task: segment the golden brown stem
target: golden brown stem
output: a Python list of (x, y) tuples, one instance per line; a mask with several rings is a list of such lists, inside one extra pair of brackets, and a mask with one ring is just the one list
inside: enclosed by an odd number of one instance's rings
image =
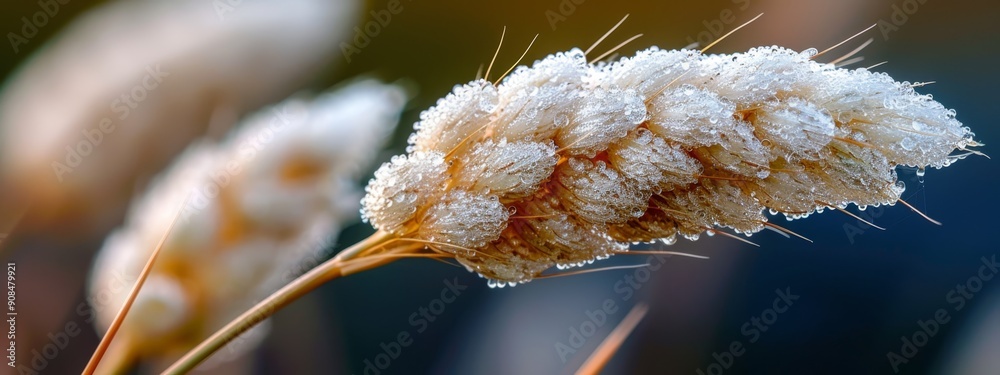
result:
[(641, 303), (636, 305), (591, 355), (575, 374), (580, 375), (595, 375), (599, 373), (618, 350), (625, 340), (639, 323), (648, 311), (648, 305)]
[(118, 336), (114, 343), (108, 348), (105, 354), (98, 364), (95, 370), (95, 374), (123, 374), (127, 373), (137, 364), (138, 356), (132, 349), (134, 348), (131, 337)]
[(151, 272), (157, 258), (176, 222), (182, 210), (180, 208), (171, 221), (140, 273), (137, 280), (128, 295), (123, 305), (116, 315), (104, 336), (95, 350), (82, 373), (85, 375), (90, 375), (94, 373), (124, 321), (128, 313), (143, 285)]
[[(334, 257), (299, 277), (232, 321), (186, 354), (162, 373), (167, 374), (182, 374), (190, 371), (216, 351), (249, 329), (271, 316), (280, 309), (288, 305), (302, 296), (333, 279), (385, 265), (399, 258), (393, 257), (374, 257), (370, 259), (365, 258), (364, 252), (382, 245), (394, 238), (391, 234), (380, 231), (344, 250)], [(414, 247), (402, 248), (401, 251), (411, 251)]]

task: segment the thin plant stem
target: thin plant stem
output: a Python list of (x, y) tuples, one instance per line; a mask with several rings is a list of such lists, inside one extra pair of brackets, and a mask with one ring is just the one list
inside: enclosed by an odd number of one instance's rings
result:
[(643, 318), (648, 311), (648, 305), (644, 303), (636, 305), (589, 357), (576, 373), (576, 375), (594, 375), (599, 374), (635, 328)]
[(177, 212), (173, 218), (141, 271), (135, 283), (129, 293), (124, 303), (116, 315), (108, 329), (83, 371), (84, 375), (94, 374), (98, 366), (108, 349), (115, 336), (119, 330), (144, 283), (151, 271), (158, 256), (181, 213), (179, 208)]
[(133, 339), (127, 336), (119, 336), (115, 342), (115, 345), (109, 347), (104, 356), (98, 364), (96, 371), (100, 374), (123, 374), (128, 373), (137, 363), (138, 357), (134, 355), (132, 348), (134, 347)]
[[(240, 335), (307, 293), (333, 279), (381, 266), (399, 259), (395, 257), (378, 257), (370, 259), (365, 258), (364, 252), (382, 245), (394, 239), (394, 235), (379, 231), (369, 237), (346, 249), (333, 258), (319, 265), (280, 289), (229, 323), (186, 354), (162, 373), (165, 374), (181, 374), (189, 372), (215, 352)], [(413, 251), (424, 247), (408, 246), (397, 249), (397, 251)]]

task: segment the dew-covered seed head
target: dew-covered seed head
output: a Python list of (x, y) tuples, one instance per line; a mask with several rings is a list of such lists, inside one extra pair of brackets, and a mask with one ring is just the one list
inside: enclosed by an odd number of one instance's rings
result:
[(444, 154), (437, 152), (417, 152), (406, 156), (395, 156), (389, 163), (385, 163), (375, 172), (375, 176), (366, 188), (367, 193), (362, 202), (362, 217), (376, 228), (398, 234), (403, 234), (407, 229), (405, 225), (415, 216), (418, 210), (433, 202), (433, 198), (444, 190), (448, 175), (447, 166), (444, 159)]
[(420, 121), (414, 125), (416, 132), (412, 134), (409, 140), (410, 146), (409, 150), (415, 152), (433, 152), (448, 153), (468, 137), (482, 131), (489, 123), (498, 106), (497, 88), (487, 81), (480, 79), (464, 85), (458, 85), (444, 98), (439, 100), (436, 105), (420, 114)]
[(483, 142), (476, 144), (468, 154), (462, 156), (459, 162), (462, 172), (454, 176), (456, 186), (474, 192), (486, 192), (495, 194), (505, 201), (522, 198), (532, 195), (541, 188), (542, 183), (549, 179), (558, 160), (555, 145), (550, 141), (546, 143), (530, 142), (507, 142), (505, 138), (497, 142), (488, 139)]
[(396, 158), (377, 172), (364, 201), (364, 214), (377, 228), (438, 243), (430, 247), (453, 255), (468, 268), (498, 285), (526, 282), (553, 265), (562, 268), (582, 265), (626, 249), (631, 242), (674, 242), (677, 234), (694, 240), (703, 232), (726, 228), (749, 235), (765, 228), (764, 209), (798, 219), (830, 206), (893, 204), (904, 190), (893, 169), (898, 165), (943, 167), (962, 157), (950, 153), (978, 145), (949, 109), (882, 73), (843, 69), (813, 61), (816, 50), (799, 52), (779, 47), (762, 47), (738, 54), (704, 55), (692, 50), (664, 51), (654, 47), (613, 63), (589, 65), (580, 49), (551, 55), (527, 67), (519, 67), (496, 88), (481, 80), (462, 86), (423, 114), (411, 139), (411, 156)]
[(507, 225), (509, 214), (507, 207), (503, 205), (495, 195), (476, 194), (462, 190), (453, 190), (442, 196), (439, 201), (430, 206), (421, 219), (417, 235), (421, 239), (453, 245), (458, 247), (443, 246), (442, 250), (460, 254), (465, 253), (457, 247), (475, 249), (482, 247), (498, 238), (501, 232)]

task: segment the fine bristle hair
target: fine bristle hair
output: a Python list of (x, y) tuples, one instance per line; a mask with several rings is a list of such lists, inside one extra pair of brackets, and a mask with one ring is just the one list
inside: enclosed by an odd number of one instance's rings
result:
[(519, 66), (497, 86), (480, 79), (458, 87), (419, 117), (407, 153), (382, 166), (369, 184), (361, 213), (374, 227), (398, 237), (417, 238), (455, 245), (436, 247), (498, 286), (528, 282), (550, 268), (579, 266), (626, 250), (631, 242), (672, 241), (679, 235), (694, 240), (707, 230), (726, 227), (740, 234), (751, 234), (767, 228), (782, 230), (767, 221), (764, 210), (796, 220), (831, 207), (895, 205), (904, 189), (895, 172), (895, 166), (943, 168), (964, 156), (951, 153), (977, 146), (972, 132), (955, 119), (955, 112), (913, 90), (915, 86), (866, 69), (849, 70), (815, 61), (816, 49), (799, 52), (775, 46), (755, 48), (744, 53), (709, 55), (693, 50), (663, 50), (653, 47), (614, 62), (591, 64), (581, 49), (552, 54), (528, 66)]

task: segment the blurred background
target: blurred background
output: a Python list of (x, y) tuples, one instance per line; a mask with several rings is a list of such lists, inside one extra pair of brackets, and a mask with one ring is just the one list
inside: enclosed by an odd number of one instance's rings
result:
[[(994, 232), (1000, 205), (993, 196), (1000, 171), (995, 161), (975, 156), (919, 177), (912, 168), (897, 170), (907, 187), (903, 198), (944, 225), (938, 227), (901, 205), (864, 211), (863, 217), (889, 230), (880, 231), (835, 211), (792, 222), (773, 216), (772, 221), (812, 239), (813, 243), (765, 231), (752, 237), (759, 249), (721, 236), (679, 242), (667, 249), (710, 256), (710, 260), (675, 257), (651, 260), (656, 270), (620, 270), (535, 281), (515, 288), (491, 289), (471, 272), (428, 260), (408, 260), (332, 282), (275, 316), (270, 337), (235, 369), (234, 373), (473, 374), (552, 374), (573, 372), (636, 302), (650, 303), (651, 311), (606, 368), (608, 374), (837, 373), (996, 374), (1000, 362), (1000, 281), (993, 280), (988, 265), (998, 252)], [(599, 49), (606, 49), (638, 33), (645, 35), (618, 51), (624, 56), (652, 45), (670, 49), (712, 40), (762, 12), (765, 16), (712, 48), (710, 52), (731, 53), (762, 45), (779, 45), (798, 50), (829, 47), (873, 24), (880, 26), (825, 56), (831, 60), (874, 38), (853, 68), (889, 62), (876, 68), (903, 82), (937, 82), (918, 89), (958, 112), (958, 119), (973, 129), (988, 155), (1000, 136), (994, 124), (1000, 77), (993, 68), (1000, 53), (999, 6), (989, 2), (726, 0), (687, 2), (560, 0), (491, 2), (439, 1), (371, 1), (356, 3), (344, 0), (331, 18), (297, 22), (293, 17), (266, 29), (220, 28), (199, 24), (173, 38), (208, 41), (198, 48), (176, 48), (135, 38), (160, 22), (152, 16), (132, 17), (126, 12), (97, 23), (96, 37), (122, 55), (116, 61), (140, 60), (170, 59), (177, 86), (213, 85), (212, 95), (174, 102), (165, 94), (148, 99), (167, 108), (147, 123), (165, 128), (166, 139), (143, 140), (152, 144), (178, 142), (178, 147), (118, 155), (107, 163), (136, 163), (131, 176), (106, 186), (99, 181), (83, 193), (54, 192), (44, 214), (28, 212), (2, 243), (4, 256), (18, 264), (18, 363), (26, 362), (70, 322), (82, 329), (39, 373), (80, 372), (99, 339), (79, 313), (92, 260), (110, 230), (121, 225), (130, 195), (145, 191), (145, 185), (193, 135), (217, 136), (245, 114), (301, 90), (320, 91), (359, 74), (403, 83), (414, 92), (389, 149), (379, 151), (379, 162), (402, 152), (417, 115), (457, 85), (472, 80), (492, 56), (504, 25), (507, 33), (493, 72), (503, 71), (516, 61), (535, 34), (540, 34), (524, 63), (573, 47), (586, 48), (627, 13), (630, 17)], [(26, 109), (57, 114), (74, 105), (69, 83), (46, 78), (48, 70), (73, 69), (101, 85), (121, 66), (94, 67), (102, 50), (80, 45), (43, 56), (75, 20), (106, 8), (108, 1), (70, 0), (56, 3), (59, 10), (27, 38), (24, 22), (42, 9), (39, 2), (5, 2), (0, 21), (7, 43), (0, 47), (0, 93), (61, 99), (4, 108), (2, 127), (51, 131), (19, 120), (11, 111)], [(24, 207), (16, 181), (0, 181), (0, 212), (7, 232)], [(332, 253), (367, 236), (373, 229), (361, 223), (345, 227)], [(203, 0), (199, 6), (228, 17), (252, 1)], [(619, 256), (600, 265), (644, 264), (647, 256)], [(466, 287), (453, 302), (441, 303), (442, 290)], [(413, 339), (395, 354), (391, 345), (403, 331)], [(96, 197), (111, 202), (94, 207), (79, 203)], [(162, 1), (162, 14), (185, 15), (170, 11), (173, 2)], [(392, 356), (387, 366), (373, 366), (384, 353)], [(184, 121), (201, 121), (199, 127), (186, 130)], [(197, 105), (208, 101), (219, 104), (209, 111)], [(940, 309), (947, 318), (931, 324)], [(615, 308), (598, 314), (609, 300)], [(210, 80), (228, 71), (233, 77)]]

